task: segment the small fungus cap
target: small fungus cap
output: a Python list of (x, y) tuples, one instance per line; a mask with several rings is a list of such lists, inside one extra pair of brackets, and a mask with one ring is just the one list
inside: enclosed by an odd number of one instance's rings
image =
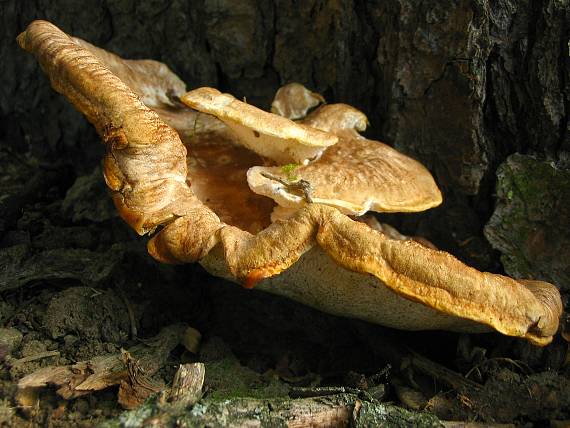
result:
[[(304, 121), (327, 131), (335, 132), (339, 136), (340, 142), (326, 150), (319, 159), (304, 165), (288, 165), (284, 167), (253, 167), (248, 172), (248, 182), (251, 189), (256, 193), (271, 197), (281, 206), (289, 208), (300, 208), (308, 202), (320, 203), (332, 206), (349, 215), (361, 215), (368, 211), (385, 212), (413, 212), (422, 211), (439, 205), (442, 201), (442, 195), (429, 171), (420, 163), (385, 144), (363, 138), (355, 131), (364, 129), (367, 122), (365, 115), (352, 107), (342, 104), (334, 104), (321, 107)], [(295, 183), (305, 183), (309, 190), (301, 193)]]
[(352, 130), (354, 136), (358, 136), (358, 133), (364, 132), (369, 124), (368, 120), (365, 114), (353, 107), (342, 103), (323, 105), (314, 111), (301, 121), (304, 125), (325, 131), (335, 133), (344, 130)]
[(271, 112), (273, 113), (293, 120), (302, 118), (306, 116), (309, 110), (326, 101), (320, 94), (311, 91), (304, 86), (298, 83), (291, 83), (282, 87), (277, 91), (271, 106)]
[(192, 108), (215, 116), (233, 130), (242, 145), (262, 156), (269, 158), (279, 163), (306, 163), (310, 160), (316, 158), (328, 147), (338, 143), (338, 137), (332, 134), (294, 122), (286, 118), (262, 110), (239, 100), (228, 94), (224, 94), (215, 89), (204, 87), (189, 92), (180, 98), (183, 103)]

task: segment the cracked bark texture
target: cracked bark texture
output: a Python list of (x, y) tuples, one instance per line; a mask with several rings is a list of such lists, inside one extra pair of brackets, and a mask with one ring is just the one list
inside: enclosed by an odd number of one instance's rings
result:
[[(150, 58), (166, 62), (191, 88), (210, 84), (266, 109), (278, 85), (295, 80), (323, 94), (329, 102), (346, 102), (364, 110), (373, 126), (367, 135), (384, 141), (427, 164), (444, 192), (445, 204), (424, 214), (389, 216), (406, 234), (421, 234), (476, 267), (489, 270), (501, 270), (496, 247), (510, 259), (528, 251), (529, 242), (519, 239), (514, 247), (501, 244), (495, 233), (482, 233), (496, 206), (495, 192), (498, 166), (514, 153), (554, 165), (558, 172), (570, 168), (570, 136), (568, 118), (570, 93), (569, 34), (570, 8), (568, 0), (387, 0), (308, 0), (304, 2), (247, 0), (150, 1), (118, 0), (96, 1), (48, 0), (16, 1), (0, 1), (1, 20), (0, 63), (0, 141), (5, 148), (21, 154), (29, 152), (41, 162), (70, 163), (78, 176), (92, 171), (103, 150), (91, 128), (65, 100), (52, 90), (33, 58), (18, 48), (14, 37), (33, 19), (48, 19), (67, 32), (128, 58)], [(518, 200), (501, 197), (490, 228), (506, 229), (506, 237), (519, 237), (524, 226), (503, 215)], [(545, 279), (566, 281), (568, 276), (553, 274), (540, 258), (529, 258), (525, 272), (513, 268), (514, 263), (505, 263), (506, 271), (516, 276), (544, 272)], [(568, 234), (549, 236), (551, 248), (568, 248)], [(567, 250), (550, 254), (560, 267), (570, 259)], [(550, 189), (536, 198), (556, 198), (560, 191)], [(540, 214), (545, 218), (557, 214), (545, 208)], [(570, 199), (557, 204), (568, 211)], [(565, 180), (550, 180), (556, 186)]]
[(485, 235), (494, 246), (502, 252), (501, 259), (506, 270), (511, 274), (518, 277), (533, 277), (558, 284), (564, 292), (570, 291), (570, 170), (558, 168), (554, 162), (542, 161), (530, 156), (516, 154), (509, 157), (498, 170), (497, 207), (485, 229)]

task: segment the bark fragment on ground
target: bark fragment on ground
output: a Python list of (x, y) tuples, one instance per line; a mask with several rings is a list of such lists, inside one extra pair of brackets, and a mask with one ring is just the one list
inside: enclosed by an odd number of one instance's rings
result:
[(443, 427), (442, 423), (434, 416), (428, 413), (414, 413), (390, 404), (366, 401), (353, 394), (337, 394), (323, 397), (298, 399), (278, 398), (269, 399), (237, 398), (222, 400), (204, 399), (190, 409), (182, 411), (178, 408), (161, 405), (156, 402), (150, 401), (135, 411), (123, 414), (117, 420), (106, 422), (101, 426), (106, 428), (133, 426), (139, 427), (168, 426), (174, 423), (188, 427), (261, 426), (305, 427), (309, 426), (362, 427), (374, 426), (381, 427), (407, 427), (411, 425), (421, 427)]
[(192, 406), (198, 402), (202, 396), (202, 391), (205, 375), (205, 367), (203, 363), (192, 363), (188, 364), (181, 364), (178, 369), (173, 380), (168, 399), (180, 407), (187, 407)]
[(120, 381), (118, 396), (118, 403), (125, 409), (133, 409), (138, 407), (149, 397), (164, 389), (164, 385), (160, 383), (156, 382), (151, 379), (152, 372), (145, 370), (141, 364), (126, 351), (122, 350), (121, 357), (124, 364), (126, 366), (127, 376)]
[[(130, 391), (133, 395), (142, 389), (156, 392), (161, 388), (153, 388), (147, 378), (157, 372), (165, 363), (173, 348), (178, 345), (186, 326), (180, 324), (166, 327), (156, 336), (129, 349), (128, 356), (122, 353), (95, 357), (90, 360), (76, 363), (72, 365), (55, 367), (51, 366), (42, 368), (22, 378), (18, 383), (20, 394), (28, 403), (30, 394), (42, 387), (51, 386), (56, 387), (57, 394), (66, 399), (71, 399), (104, 389), (120, 383), (124, 394)], [(145, 400), (150, 394), (142, 391), (135, 401), (139, 403)], [(123, 395), (123, 402), (127, 403), (127, 396)]]

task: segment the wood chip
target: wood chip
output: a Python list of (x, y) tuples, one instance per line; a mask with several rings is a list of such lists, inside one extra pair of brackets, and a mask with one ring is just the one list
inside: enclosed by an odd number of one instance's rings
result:
[(139, 407), (149, 396), (162, 390), (164, 386), (155, 382), (150, 378), (150, 374), (142, 367), (138, 360), (132, 357), (129, 351), (121, 350), (121, 354), (123, 361), (127, 368), (128, 378), (121, 380), (118, 396), (118, 401), (124, 409), (133, 409)]
[(21, 365), (34, 361), (41, 359), (52, 357), (56, 357), (60, 356), (60, 352), (58, 351), (47, 351), (41, 353), (35, 354), (30, 356), (15, 360), (10, 360), (9, 363), (12, 367)]
[(202, 395), (202, 391), (205, 375), (205, 367), (203, 363), (192, 363), (180, 365), (178, 370), (174, 378), (170, 393), (170, 401), (174, 402), (186, 407), (193, 405), (201, 399)]

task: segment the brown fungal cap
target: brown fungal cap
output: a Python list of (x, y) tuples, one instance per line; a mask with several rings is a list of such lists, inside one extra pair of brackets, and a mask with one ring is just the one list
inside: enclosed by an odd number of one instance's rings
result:
[(20, 46), (34, 54), (49, 77), (53, 88), (64, 95), (95, 127), (108, 150), (102, 163), (106, 182), (113, 192), (113, 199), (121, 216), (140, 234), (151, 232), (157, 227), (202, 205), (186, 184), (187, 169), (186, 162), (186, 150), (176, 132), (162, 121), (156, 113), (147, 107), (135, 93), (105, 65), (102, 59), (65, 34), (51, 23), (44, 21), (35, 21), (17, 38)]
[(279, 167), (253, 167), (248, 172), (248, 182), (252, 191), (272, 198), (281, 206), (291, 209), (300, 207), (308, 202), (320, 203), (332, 206), (349, 215), (361, 215), (368, 211), (387, 212), (409, 212), (422, 211), (439, 205), (442, 200), (441, 194), (430, 173), (423, 165), (382, 143), (362, 138), (358, 133), (366, 128), (368, 121), (365, 115), (358, 110), (345, 104), (331, 104), (321, 106), (301, 122), (305, 125), (336, 134), (341, 138), (339, 143), (327, 149), (319, 159), (304, 165), (292, 164)]
[(239, 100), (228, 94), (224, 94), (215, 89), (204, 87), (189, 92), (181, 97), (181, 101), (187, 105), (197, 110), (214, 115), (228, 125), (234, 132), (242, 145), (259, 154), (280, 163), (287, 163), (294, 162), (303, 163), (319, 156), (328, 147), (337, 143), (339, 139), (334, 135), (309, 127), (299, 124), (280, 116), (266, 112)]
[(311, 91), (299, 83), (290, 83), (280, 88), (276, 93), (271, 106), (271, 112), (293, 120), (302, 118), (306, 116), (308, 111), (320, 104), (326, 101), (320, 94)]
[(336, 103), (321, 106), (300, 122), (305, 125), (328, 132), (335, 133), (342, 130), (353, 131), (353, 135), (358, 136), (358, 133), (365, 131), (369, 123), (366, 115), (357, 109), (346, 104)]
[(235, 226), (252, 233), (256, 233), (267, 227), (271, 223), (270, 214), (275, 204), (273, 200), (252, 192), (248, 186), (246, 178), (246, 171), (254, 165), (263, 165), (264, 161), (259, 155), (241, 146), (232, 144), (232, 140), (225, 135), (218, 132), (200, 134), (185, 140), (188, 151), (187, 159), (190, 187), (195, 196), (204, 202), (206, 206), (213, 210), (222, 222)]
[[(422, 211), (439, 205), (442, 200), (441, 194), (430, 173), (423, 165), (382, 143), (365, 139), (361, 137), (353, 138), (349, 136), (330, 148), (317, 160), (308, 164), (288, 167), (253, 167), (248, 172), (248, 183), (254, 192), (270, 197), (283, 207), (298, 208), (309, 202), (321, 203), (337, 208), (343, 213), (353, 215), (361, 215), (368, 211), (387, 212), (411, 212)], [(311, 201), (294, 184), (302, 181), (308, 183)]]
[[(249, 287), (257, 284), (262, 289), (298, 300), (330, 313), (358, 318), (398, 328), (417, 330), (442, 328), (457, 331), (483, 332), (489, 326), (504, 334), (523, 337), (535, 344), (544, 346), (549, 343), (557, 329), (561, 308), (560, 297), (554, 285), (542, 282), (530, 284), (503, 276), (479, 271), (467, 266), (446, 252), (434, 250), (411, 240), (392, 239), (362, 223), (353, 221), (333, 208), (318, 204), (311, 204), (284, 221), (276, 222), (258, 234), (252, 235), (233, 227), (224, 227), (216, 233), (217, 246), (207, 241), (208, 248), (214, 248), (201, 262), (207, 269), (219, 275), (242, 279)], [(188, 244), (189, 239), (195, 240), (193, 229), (195, 220), (188, 217), (174, 221), (151, 241), (152, 252), (158, 249), (179, 259), (194, 257), (200, 246)]]
[(134, 92), (139, 96), (144, 105), (150, 108), (158, 114), (162, 120), (179, 132), (182, 136), (186, 136), (209, 131), (222, 129), (223, 124), (212, 116), (199, 114), (180, 102), (180, 97), (186, 93), (186, 84), (164, 64), (153, 60), (134, 60), (124, 59), (115, 54), (95, 46), (81, 39), (73, 37), (73, 41), (93, 55), (107, 68)]
[(140, 97), (142, 102), (148, 107), (162, 107), (166, 106), (177, 107), (176, 99), (183, 95), (186, 91), (186, 84), (164, 64), (160, 62), (152, 60), (130, 60), (121, 58), (117, 55), (95, 46), (81, 39), (73, 37), (72, 40), (95, 56), (114, 74), (134, 92)]

